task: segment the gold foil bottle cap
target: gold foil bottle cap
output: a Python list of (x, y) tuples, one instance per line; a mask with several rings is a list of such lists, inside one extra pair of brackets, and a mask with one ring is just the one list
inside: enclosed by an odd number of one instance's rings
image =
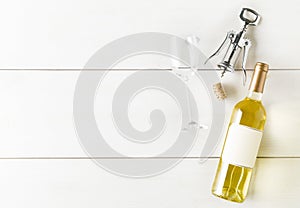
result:
[(249, 88), (249, 90), (254, 92), (263, 93), (265, 82), (267, 76), (268, 68), (269, 70), (269, 65), (265, 63), (259, 62), (257, 62), (255, 66), (251, 81)]

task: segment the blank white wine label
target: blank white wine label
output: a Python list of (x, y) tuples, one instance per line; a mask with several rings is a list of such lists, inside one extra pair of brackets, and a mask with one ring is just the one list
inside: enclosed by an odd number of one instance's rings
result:
[(255, 163), (262, 136), (262, 131), (256, 130), (246, 126), (238, 124), (231, 124), (228, 131), (223, 151), (222, 156), (222, 160), (226, 162), (234, 165), (248, 167), (253, 168)]

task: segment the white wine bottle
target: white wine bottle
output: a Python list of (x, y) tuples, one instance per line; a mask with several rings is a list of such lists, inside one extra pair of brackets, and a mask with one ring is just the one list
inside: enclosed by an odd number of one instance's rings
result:
[(243, 202), (247, 194), (251, 176), (262, 137), (263, 132), (266, 119), (266, 113), (261, 101), (263, 91), (268, 70), (268, 64), (258, 62), (255, 67), (251, 82), (249, 88), (248, 96), (243, 100), (236, 104), (233, 110), (227, 132), (225, 141), (212, 188), (212, 193), (215, 195), (224, 199), (236, 202)]

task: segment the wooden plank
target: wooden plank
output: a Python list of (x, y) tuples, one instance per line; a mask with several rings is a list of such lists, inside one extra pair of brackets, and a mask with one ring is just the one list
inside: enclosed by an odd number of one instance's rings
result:
[[(79, 72), (23, 71), (0, 71), (0, 89), (1, 99), (0, 124), (1, 128), (0, 135), (0, 157), (87, 157), (78, 140), (73, 123), (73, 99), (74, 91)], [(260, 157), (300, 157), (300, 143), (298, 132), (300, 111), (299, 106), (300, 98), (297, 89), (300, 89), (300, 71), (270, 71), (264, 99), (268, 115), (266, 129), (259, 154)], [(123, 78), (135, 71), (123, 72), (112, 72), (106, 78), (106, 82), (103, 82), (100, 88), (99, 98), (96, 102), (98, 107), (95, 112), (99, 121), (107, 125), (100, 125), (100, 131), (104, 129), (106, 142), (118, 151), (122, 151), (126, 155), (140, 157), (157, 155), (160, 151), (164, 151), (174, 143), (181, 129), (178, 125), (180, 118), (180, 112), (170, 97), (165, 99), (164, 95), (152, 93), (148, 95), (155, 100), (162, 101), (154, 104), (148, 100), (146, 105), (141, 96), (129, 112), (130, 120), (135, 127), (141, 129), (149, 128), (148, 116), (147, 112), (151, 112), (156, 104), (166, 111), (171, 126), (168, 133), (149, 146), (131, 142), (122, 137), (112, 124), (112, 115), (109, 110), (110, 100), (115, 89)], [(226, 75), (223, 81), (229, 96), (226, 102), (226, 116), (230, 115), (233, 104), (245, 96), (247, 89), (242, 86), (242, 74), (238, 72), (232, 75)], [(200, 82), (193, 87), (198, 89), (195, 96), (200, 114), (200, 119), (203, 124), (210, 126), (211, 115), (209, 98), (205, 92), (204, 85)], [(207, 137), (209, 130), (200, 130), (199, 136), (191, 151), (187, 156), (192, 157), (199, 157)], [(223, 138), (221, 135), (217, 149), (211, 156), (219, 156)], [(96, 156), (103, 157), (111, 157), (112, 155), (103, 153)], [(102, 95), (107, 100), (100, 100)]]
[(112, 208), (117, 207), (132, 208), (142, 207), (146, 208), (159, 207), (172, 207), (176, 208), (183, 207), (241, 207), (255, 207), (259, 208), (266, 207), (297, 207), (299, 202), (298, 197), (300, 189), (300, 183), (297, 179), (300, 173), (300, 159), (258, 159), (256, 172), (255, 170), (250, 187), (249, 194), (246, 200), (242, 205), (228, 202), (217, 198), (211, 195), (210, 190), (217, 163), (217, 159), (211, 159), (203, 164), (199, 164), (197, 159), (193, 160), (189, 159), (183, 161), (173, 169), (160, 175), (154, 177), (139, 179), (126, 178), (114, 175), (109, 173), (97, 166), (90, 160), (0, 160), (0, 165), (3, 171), (0, 172), (0, 179), (1, 187), (0, 191), (2, 198), (0, 203), (2, 207), (46, 207), (72, 207), (76, 208), (87, 206), (91, 208), (96, 207), (103, 207)]
[[(108, 2), (91, 0), (87, 1), (55, 0), (42, 2), (35, 0), (20, 1), (16, 0), (4, 2), (4, 6), (0, 8), (0, 18), (6, 20), (2, 25), (2, 31), (9, 31), (2, 34), (0, 53), (1, 59), (0, 68), (82, 68), (93, 53), (106, 44), (121, 37), (136, 33), (148, 31), (168, 33), (183, 37), (194, 34), (201, 38), (201, 49), (208, 56), (216, 49), (223, 39), (227, 31), (241, 29), (241, 23), (238, 16), (242, 7), (248, 6), (257, 10), (262, 16), (261, 24), (248, 34), (249, 38), (254, 40), (248, 63), (249, 69), (258, 60), (269, 62), (275, 68), (300, 68), (298, 52), (300, 29), (294, 26), (300, 15), (298, 1), (296, 0), (270, 2), (266, 1), (249, 1), (243, 2), (238, 0), (224, 1), (213, 0), (209, 1), (190, 0), (184, 1), (177, 0), (167, 1), (153, 0), (149, 2), (137, 0), (112, 0)], [(153, 67), (165, 66), (166, 62), (155, 62), (146, 63)], [(141, 67), (147, 64), (137, 65), (133, 63), (129, 67)]]

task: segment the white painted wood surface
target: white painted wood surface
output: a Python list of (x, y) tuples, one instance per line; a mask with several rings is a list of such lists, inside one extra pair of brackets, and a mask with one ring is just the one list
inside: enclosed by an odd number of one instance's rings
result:
[[(105, 207), (109, 208), (156, 207), (266, 207), (297, 207), (300, 188), (298, 177), (299, 173), (300, 142), (298, 133), (300, 112), (300, 62), (298, 57), (299, 39), (300, 31), (296, 25), (300, 17), (300, 6), (297, 0), (277, 1), (245, 1), (233, 0), (229, 1), (215, 0), (208, 1), (190, 0), (159, 1), (117, 0), (106, 1), (88, 0), (71, 1), (65, 0), (40, 1), (36, 0), (12, 0), (1, 2), (0, 13), (1, 23), (0, 54), (0, 69), (36, 69), (31, 71), (15, 70), (0, 70), (0, 161), (1, 207)], [(273, 69), (269, 75), (264, 101), (268, 114), (268, 120), (248, 198), (242, 206), (214, 198), (210, 193), (210, 188), (217, 164), (223, 137), (217, 149), (203, 165), (198, 162), (203, 143), (205, 131), (201, 134), (192, 150), (180, 164), (166, 173), (150, 178), (132, 179), (116, 176), (100, 168), (88, 159), (78, 141), (73, 124), (72, 106), (74, 89), (79, 72), (74, 70), (58, 71), (62, 69), (81, 69), (94, 52), (109, 42), (126, 35), (149, 31), (174, 34), (184, 38), (192, 34), (200, 37), (201, 49), (207, 56), (217, 48), (227, 31), (233, 29), (238, 30), (242, 26), (237, 16), (244, 5), (258, 10), (262, 17), (262, 23), (249, 33), (254, 41), (247, 67), (251, 69), (256, 61), (267, 61)], [(241, 88), (241, 74), (238, 72), (223, 79), (229, 95), (226, 105), (226, 113), (229, 117), (232, 105), (246, 94), (246, 88)], [(147, 58), (140, 57), (119, 64), (118, 68), (170, 68), (170, 61), (156, 57)], [(204, 123), (210, 123), (209, 111), (202, 118)], [(120, 77), (129, 72), (116, 72), (113, 77)], [(133, 113), (135, 125), (142, 119)], [(199, 93), (198, 100), (204, 99), (204, 94)], [(140, 153), (135, 156), (147, 156), (148, 153)], [(98, 155), (105, 158), (111, 155)], [(103, 119), (111, 117), (107, 114)], [(219, 60), (215, 58), (214, 64)]]
[[(2, 98), (0, 122), (1, 126), (0, 137), (5, 139), (0, 140), (0, 157), (85, 157), (86, 155), (82, 150), (78, 140), (73, 122), (73, 95), (77, 79), (80, 72), (68, 71), (59, 72), (45, 71), (0, 71), (0, 93)], [(263, 101), (267, 109), (268, 117), (266, 128), (259, 156), (266, 157), (286, 156), (291, 157), (300, 157), (300, 141), (298, 133), (300, 112), (300, 93), (296, 90), (300, 88), (300, 71), (296, 70), (288, 71), (270, 71)], [(111, 98), (120, 82), (116, 77), (126, 77), (135, 72), (122, 72), (112, 71), (107, 76), (107, 81), (100, 86), (99, 98), (102, 102), (96, 102), (99, 108), (96, 112), (96, 117), (103, 123), (113, 122), (110, 109), (100, 104), (104, 102), (102, 98), (106, 96), (108, 105), (111, 105)], [(229, 75), (224, 78), (224, 85), (228, 92), (229, 97), (226, 102), (226, 115), (230, 115), (233, 105), (239, 100), (243, 99), (247, 92), (247, 88), (241, 85), (242, 74), (238, 72), (231, 76)], [(149, 128), (147, 115), (140, 117), (140, 111), (147, 110), (144, 102), (138, 102), (135, 109), (129, 110), (129, 117), (134, 125), (145, 129)], [(206, 94), (200, 92), (194, 96), (197, 100), (201, 120), (210, 127), (211, 113), (204, 114), (209, 108), (210, 101)], [(195, 157), (199, 156), (207, 137), (209, 130), (200, 130), (196, 143), (188, 156)], [(99, 126), (108, 142), (115, 141), (121, 146), (124, 139), (113, 126), (107, 126), (111, 130), (104, 129)], [(173, 106), (166, 116), (175, 116), (179, 121), (178, 108)], [(175, 133), (171, 136), (176, 138), (180, 131), (176, 122), (170, 122)], [(214, 152), (212, 156), (219, 156), (223, 140), (221, 135), (218, 150)], [(128, 153), (137, 151), (134, 145), (128, 145)], [(164, 108), (166, 98), (158, 102), (158, 107)], [(151, 156), (151, 153), (142, 152), (134, 156)], [(173, 141), (164, 140), (160, 145), (164, 146)], [(113, 155), (100, 154), (99, 157), (110, 157)], [(205, 85), (200, 83), (199, 89)], [(147, 145), (141, 143), (140, 148)], [(212, 73), (207, 71), (199, 73)], [(154, 95), (149, 92), (148, 96)]]
[(0, 191), (2, 198), (0, 204), (4, 207), (28, 207), (37, 208), (42, 206), (46, 208), (54, 207), (58, 208), (71, 207), (77, 208), (86, 207), (126, 207), (135, 208), (142, 207), (146, 208), (159, 207), (201, 207), (205, 208), (214, 207), (284, 207), (288, 204), (291, 207), (297, 207), (300, 182), (298, 179), (299, 173), (299, 159), (258, 159), (257, 166), (249, 191), (249, 196), (243, 204), (237, 204), (228, 202), (212, 196), (210, 192), (211, 185), (217, 164), (217, 159), (211, 159), (204, 164), (199, 164), (197, 159), (187, 159), (171, 170), (161, 175), (152, 178), (138, 179), (133, 179), (116, 176), (101, 169), (89, 160), (38, 160), (22, 160), (1, 160), (0, 163), (2, 170), (0, 174), (1, 178), (1, 187)]
[(132, 0), (112, 0), (108, 1), (86, 0), (54, 0), (50, 1), (26, 0), (12, 0), (8, 2), (3, 2), (0, 11), (0, 17), (3, 21), (1, 26), (2, 30), (0, 45), (0, 53), (1, 59), (0, 68), (82, 68), (90, 56), (103, 45), (123, 36), (145, 31), (169, 33), (183, 37), (193, 34), (197, 35), (201, 38), (202, 49), (207, 55), (216, 49), (225, 36), (226, 32), (233, 29), (238, 31), (241, 27), (241, 23), (238, 18), (239, 13), (242, 7), (246, 6), (254, 8), (260, 12), (262, 16), (261, 24), (255, 30), (251, 36), (256, 39), (254, 45), (255, 53), (252, 49), (250, 61), (248, 66), (252, 67), (252, 63), (258, 59), (270, 62), (274, 68), (295, 68), (299, 67), (298, 51), (300, 30), (297, 29), (297, 21), (300, 16), (298, 0), (278, 1), (247, 1), (233, 0), (229, 1), (215, 0), (208, 1), (190, 0), (183, 1), (179, 0), (167, 0), (163, 1), (157, 0), (148, 1)]

